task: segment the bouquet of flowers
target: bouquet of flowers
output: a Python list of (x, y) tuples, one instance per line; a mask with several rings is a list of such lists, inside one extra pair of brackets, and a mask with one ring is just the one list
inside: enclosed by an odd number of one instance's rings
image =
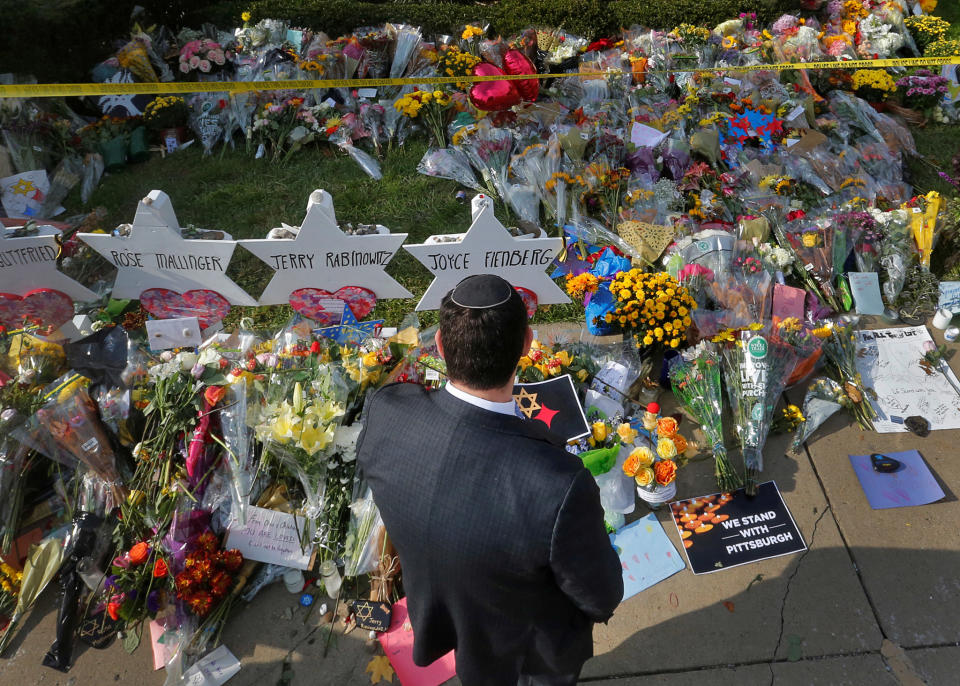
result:
[(734, 490), (741, 485), (741, 478), (730, 465), (723, 439), (722, 417), (723, 403), (721, 384), (721, 357), (715, 350), (704, 345), (683, 354), (681, 360), (671, 365), (669, 376), (674, 395), (681, 407), (699, 424), (704, 434), (710, 442), (715, 462), (715, 474), (720, 490)]
[(342, 120), (329, 105), (307, 106), (304, 97), (290, 97), (276, 102), (267, 102), (254, 115), (251, 133), (253, 140), (263, 146), (271, 154), (274, 161), (285, 160), (298, 150), (310, 143), (328, 139), (340, 129)]
[(745, 468), (745, 486), (748, 494), (755, 493), (763, 466), (763, 450), (773, 417), (775, 407), (798, 359), (796, 348), (771, 334), (770, 327), (761, 325), (738, 331), (732, 344), (722, 349), (723, 370), (735, 423), (735, 432), (741, 445)]
[[(18, 596), (23, 576), (21, 572), (0, 561), (0, 617), (9, 618), (16, 606)], [(5, 626), (0, 626), (1, 630)]]
[[(677, 465), (673, 458), (661, 456), (644, 444), (633, 449), (623, 463), (622, 470), (625, 475), (634, 479), (638, 494), (652, 509), (672, 499), (676, 493), (676, 485)], [(665, 454), (677, 454), (675, 445), (672, 439), (663, 438), (662, 442)], [(672, 452), (667, 444), (674, 444)]]
[(448, 115), (452, 111), (454, 102), (448, 93), (440, 87), (433, 91), (426, 91), (416, 90), (403, 96), (394, 102), (393, 107), (404, 116), (412, 120), (419, 118), (422, 119), (434, 145), (440, 148), (446, 147), (446, 131)]
[(206, 38), (186, 42), (181, 49), (179, 57), (179, 71), (185, 75), (214, 74), (219, 73), (233, 57), (232, 51), (225, 49), (216, 41)]
[(662, 346), (666, 348), (676, 348), (685, 340), (687, 328), (692, 324), (691, 313), (697, 306), (687, 290), (666, 272), (650, 273), (635, 268), (617, 273), (607, 287), (615, 300), (613, 310), (604, 315), (605, 321), (622, 331), (633, 335), (637, 348), (650, 349), (654, 346)]
[(113, 621), (123, 620), (128, 627), (136, 626), (148, 618), (155, 618), (166, 606), (171, 597), (172, 586), (169, 572), (168, 561), (161, 553), (157, 546), (148, 541), (138, 541), (127, 550), (113, 559), (109, 575), (105, 579), (104, 590), (107, 595), (106, 602), (106, 612)]
[(507, 193), (508, 169), (513, 148), (513, 136), (509, 129), (480, 124), (476, 127), (463, 139), (458, 147), (465, 153), (473, 166), (480, 174), (490, 194), (506, 201)]
[(188, 111), (184, 98), (174, 95), (162, 97), (158, 97), (148, 103), (143, 112), (143, 121), (148, 127), (156, 131), (183, 126), (187, 120)]
[(816, 221), (803, 217), (789, 223), (783, 229), (778, 225), (773, 226), (780, 246), (791, 251), (795, 254), (795, 271), (807, 286), (807, 290), (812, 291), (837, 312), (842, 310), (833, 285), (834, 269), (833, 241), (835, 228), (830, 220), (824, 219)]
[(856, 348), (855, 325), (836, 321), (822, 322), (812, 333), (822, 340), (822, 348), (845, 394), (852, 403), (852, 411), (862, 429), (874, 430), (873, 420), (877, 415), (868, 399), (864, 397), (868, 391), (864, 388), (862, 379), (856, 364), (857, 352)]
[(852, 408), (852, 402), (837, 382), (829, 378), (822, 377), (815, 379), (808, 389), (804, 398), (801, 413), (801, 419), (797, 427), (791, 446), (793, 452), (799, 451), (801, 445), (831, 416), (842, 407)]
[[(465, 51), (454, 45), (448, 45), (442, 47), (439, 53), (436, 67), (439, 75), (452, 77), (469, 76), (473, 74), (474, 67), (482, 61), (480, 57)], [(465, 82), (455, 84), (461, 91), (470, 88), (470, 82)]]
[(587, 383), (596, 372), (597, 366), (592, 357), (573, 350), (547, 346), (538, 340), (534, 340), (527, 354), (520, 358), (518, 369), (518, 380), (523, 383), (542, 381), (546, 379), (567, 374), (580, 383)]

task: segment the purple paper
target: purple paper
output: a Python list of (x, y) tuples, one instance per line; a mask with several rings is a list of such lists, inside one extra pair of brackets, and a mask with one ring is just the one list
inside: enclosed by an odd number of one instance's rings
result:
[(940, 500), (944, 497), (944, 493), (917, 450), (882, 454), (901, 462), (901, 467), (895, 472), (887, 473), (875, 472), (869, 455), (848, 456), (865, 493), (872, 509), (880, 509), (924, 505)]

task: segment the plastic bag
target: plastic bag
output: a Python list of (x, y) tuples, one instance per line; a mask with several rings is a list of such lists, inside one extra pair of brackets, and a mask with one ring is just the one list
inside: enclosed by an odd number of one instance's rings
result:
[(477, 181), (467, 156), (460, 150), (453, 148), (429, 148), (417, 166), (417, 172), (429, 176), (453, 180), (463, 185), (481, 192), (485, 190)]
[(382, 172), (379, 164), (375, 158), (367, 153), (355, 147), (348, 135), (341, 135), (339, 139), (334, 141), (339, 148), (346, 153), (359, 165), (362, 170), (372, 178), (378, 181), (382, 179)]

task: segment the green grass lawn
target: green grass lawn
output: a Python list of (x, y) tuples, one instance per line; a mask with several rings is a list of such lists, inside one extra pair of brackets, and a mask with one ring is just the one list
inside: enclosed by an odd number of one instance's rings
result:
[[(375, 182), (347, 155), (327, 149), (302, 151), (285, 166), (257, 159), (241, 148), (205, 157), (193, 147), (162, 159), (157, 155), (145, 163), (105, 177), (85, 208), (81, 205), (78, 191), (66, 199), (67, 215), (78, 214), (100, 205), (109, 212), (102, 228), (109, 230), (121, 223), (132, 221), (139, 200), (154, 188), (169, 194), (181, 225), (228, 231), (236, 238), (260, 238), (283, 222), (297, 226), (302, 221), (310, 192), (320, 187), (331, 193), (339, 223), (380, 223), (395, 233), (409, 233), (406, 243), (419, 243), (432, 234), (464, 232), (471, 224), (470, 206), (456, 200), (457, 183), (416, 174), (416, 166), (426, 150), (426, 143), (415, 140), (389, 152), (382, 163), (383, 179)], [(430, 272), (402, 248), (386, 270), (415, 295), (413, 299), (380, 301), (371, 317), (385, 319), (388, 325), (397, 325), (413, 308), (432, 280)], [(239, 246), (227, 273), (242, 287), (257, 298), (273, 274), (272, 269)], [(285, 307), (233, 308), (225, 324), (230, 327), (242, 316), (251, 316), (259, 329), (274, 329), (290, 316), (291, 309)], [(582, 308), (574, 304), (541, 308), (534, 322), (564, 321), (582, 316)], [(434, 313), (423, 313), (420, 320), (425, 326), (435, 321)]]

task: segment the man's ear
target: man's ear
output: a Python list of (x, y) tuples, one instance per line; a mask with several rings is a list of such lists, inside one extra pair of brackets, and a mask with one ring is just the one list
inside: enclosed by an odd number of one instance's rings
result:
[[(522, 356), (523, 356), (528, 354), (533, 341), (534, 336), (533, 329), (528, 326), (525, 333)], [(438, 333), (439, 336), (439, 330)]]
[(445, 359), (444, 350), (440, 331), (439, 328), (435, 334), (435, 340), (438, 350), (439, 355), (441, 359)]

